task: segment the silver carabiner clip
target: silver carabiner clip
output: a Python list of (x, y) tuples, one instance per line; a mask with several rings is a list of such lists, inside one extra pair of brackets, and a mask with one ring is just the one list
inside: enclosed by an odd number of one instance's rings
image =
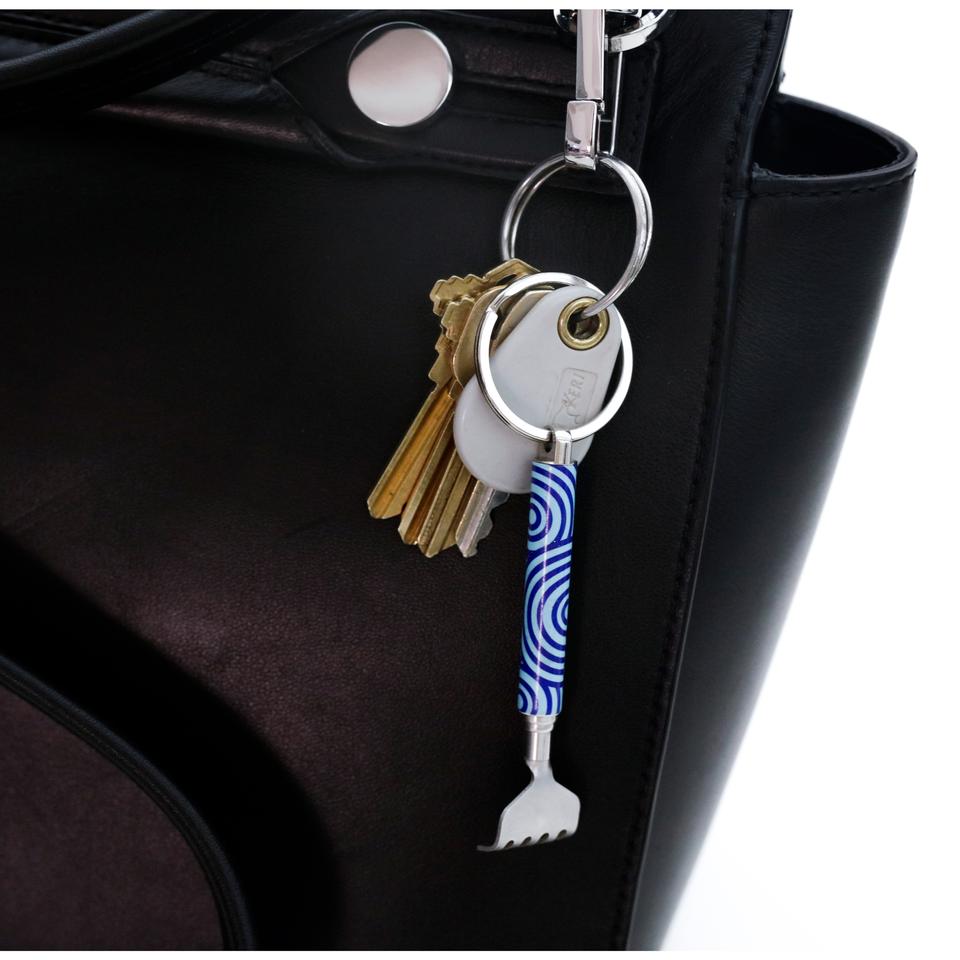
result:
[[(623, 54), (642, 45), (665, 26), (671, 15), (671, 10), (626, 10), (554, 10), (555, 21), (562, 29), (576, 33), (577, 41), (575, 99), (568, 102), (565, 131), (564, 156), (567, 165), (596, 171), (598, 155), (615, 153), (622, 77)], [(609, 118), (607, 114), (605, 79), (605, 60), (607, 54), (613, 55)], [(606, 148), (600, 147), (601, 120), (610, 128)], [(608, 33), (608, 21), (617, 32)]]
[(604, 10), (578, 10), (577, 21), (575, 99), (568, 102), (566, 116), (564, 157), (568, 165), (595, 170), (599, 151), (600, 119), (604, 111), (605, 21)]

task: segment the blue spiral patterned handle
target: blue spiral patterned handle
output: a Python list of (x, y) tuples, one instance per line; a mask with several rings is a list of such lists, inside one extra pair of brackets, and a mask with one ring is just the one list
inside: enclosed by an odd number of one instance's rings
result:
[(559, 464), (535, 461), (532, 470), (524, 599), (524, 615), (519, 683), (518, 709), (525, 715), (546, 716), (559, 714), (562, 707), (564, 661), (565, 657), (577, 468), (576, 464)]

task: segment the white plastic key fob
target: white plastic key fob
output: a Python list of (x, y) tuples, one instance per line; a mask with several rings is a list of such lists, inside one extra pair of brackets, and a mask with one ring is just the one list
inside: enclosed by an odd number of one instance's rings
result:
[[(597, 298), (594, 290), (581, 286), (567, 286), (547, 293), (528, 313), (494, 353), (491, 362), (494, 379), (508, 405), (529, 423), (566, 430), (586, 422), (600, 411), (613, 373), (620, 346), (620, 314), (614, 307), (608, 308), (609, 326), (603, 341), (589, 349), (577, 350), (566, 345), (558, 333), (559, 314), (568, 303), (582, 297)], [(477, 479), (502, 492), (525, 493), (530, 491), (531, 463), (541, 451), (536, 442), (523, 437), (501, 421), (488, 405), (474, 376), (466, 385), (456, 405), (454, 421), (455, 446), (464, 464)], [(573, 459), (580, 462), (586, 454), (592, 437), (573, 444)]]

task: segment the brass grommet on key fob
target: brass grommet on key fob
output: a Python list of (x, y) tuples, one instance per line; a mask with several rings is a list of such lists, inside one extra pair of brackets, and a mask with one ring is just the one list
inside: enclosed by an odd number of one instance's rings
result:
[(579, 321), (580, 333), (570, 325), (576, 314), (597, 302), (596, 298), (582, 297), (573, 300), (564, 307), (558, 319), (558, 333), (564, 344), (576, 350), (586, 350), (596, 346), (603, 340), (609, 330), (609, 318), (606, 309), (594, 316), (586, 318), (582, 317)]

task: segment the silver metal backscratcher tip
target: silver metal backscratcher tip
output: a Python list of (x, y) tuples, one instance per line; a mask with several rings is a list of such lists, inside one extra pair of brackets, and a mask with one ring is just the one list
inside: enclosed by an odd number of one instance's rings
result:
[(580, 801), (576, 794), (559, 784), (554, 778), (550, 763), (550, 739), (556, 716), (524, 716), (527, 729), (527, 743), (526, 762), (532, 775), (530, 784), (501, 812), (496, 839), (490, 846), (478, 846), (478, 850), (489, 852), (510, 849), (558, 840), (572, 835), (577, 829), (580, 810)]

